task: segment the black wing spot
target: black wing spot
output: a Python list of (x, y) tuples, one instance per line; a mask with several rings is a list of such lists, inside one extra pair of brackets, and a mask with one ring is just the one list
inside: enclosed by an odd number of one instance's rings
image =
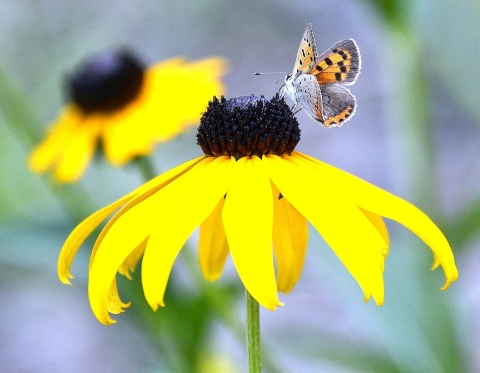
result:
[(333, 63), (330, 58), (326, 57), (328, 58), (324, 58), (326, 59), (324, 60), (327, 65), (329, 66), (333, 65)]

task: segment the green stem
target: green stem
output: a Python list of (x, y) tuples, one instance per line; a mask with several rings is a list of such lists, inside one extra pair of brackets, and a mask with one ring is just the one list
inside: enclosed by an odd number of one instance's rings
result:
[(157, 174), (153, 165), (151, 158), (144, 156), (138, 156), (140, 157), (135, 158), (135, 162), (138, 167), (145, 182), (146, 182), (157, 176)]
[[(215, 310), (217, 314), (222, 321), (234, 334), (239, 340), (243, 340), (245, 337), (245, 329), (240, 325), (238, 323), (237, 319), (232, 315), (229, 303), (226, 303), (222, 300), (224, 299), (223, 290), (213, 287), (208, 283), (204, 281), (204, 279), (197, 269), (196, 258), (188, 247), (184, 247), (182, 251), (182, 257), (186, 264), (191, 270), (192, 275), (195, 277), (195, 281), (199, 284), (201, 291), (205, 293), (211, 305)], [(272, 353), (266, 348), (269, 346), (263, 346), (263, 357), (262, 365), (269, 373), (282, 373), (283, 370), (275, 364), (274, 359), (271, 359)]]
[(0, 85), (3, 89), (0, 89), (0, 111), (6, 122), (15, 135), (30, 149), (34, 146), (41, 140), (41, 132), (39, 129), (39, 121), (25, 95), (21, 90), (19, 86), (4, 69), (0, 64)]
[(246, 298), (246, 308), (247, 330), (247, 344), (249, 373), (261, 373), (261, 361), (260, 338), (260, 321), (259, 304), (250, 294), (247, 290), (245, 290)]

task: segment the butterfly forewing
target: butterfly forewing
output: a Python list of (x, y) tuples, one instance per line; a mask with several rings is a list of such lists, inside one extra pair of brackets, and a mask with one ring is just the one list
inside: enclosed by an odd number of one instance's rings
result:
[(315, 64), (317, 60), (317, 54), (312, 27), (311, 24), (308, 24), (305, 29), (302, 38), (297, 55), (292, 75), (295, 76), (298, 72), (305, 73), (309, 72)]
[(358, 47), (353, 39), (349, 39), (338, 42), (326, 51), (320, 56), (315, 64), (308, 73), (316, 76), (319, 84), (337, 83), (341, 83), (349, 85), (355, 82), (360, 70), (361, 64), (361, 59)]
[(329, 84), (321, 87), (322, 104), (322, 114), (325, 119), (324, 124), (327, 127), (331, 127), (340, 126), (354, 115), (356, 108), (356, 100), (349, 90), (337, 84)]

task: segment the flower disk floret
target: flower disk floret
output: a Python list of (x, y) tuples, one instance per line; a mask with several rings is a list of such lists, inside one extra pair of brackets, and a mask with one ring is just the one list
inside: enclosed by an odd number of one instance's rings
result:
[(276, 95), (270, 102), (262, 96), (258, 97), (251, 95), (227, 100), (222, 96), (220, 101), (215, 97), (209, 104), (208, 108), (201, 119), (197, 134), (197, 143), (202, 149), (206, 155), (215, 156), (232, 156), (239, 157), (255, 155), (260, 157), (265, 154), (291, 154), (300, 139), (300, 131), (297, 119), (292, 114), (290, 109), (283, 99)]

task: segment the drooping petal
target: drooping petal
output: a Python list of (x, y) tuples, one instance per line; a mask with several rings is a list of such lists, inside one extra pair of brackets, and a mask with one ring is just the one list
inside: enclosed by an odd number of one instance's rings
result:
[(70, 267), (77, 252), (81, 245), (98, 225), (117, 209), (133, 197), (128, 195), (94, 213), (80, 223), (70, 234), (64, 244), (60, 252), (58, 262), (58, 274), (60, 281), (66, 284), (70, 284), (69, 280), (74, 278), (70, 272)]
[[(374, 226), (381, 235), (383, 238), (387, 246), (382, 248), (381, 254), (384, 260), (383, 265), (388, 255), (389, 249), (389, 236), (387, 228), (381, 216), (375, 214), (365, 210), (361, 209), (361, 210)], [(384, 270), (384, 266), (382, 266), (382, 273)]]
[[(204, 157), (198, 157), (175, 168), (149, 181), (125, 196), (96, 212), (85, 219), (70, 233), (63, 246), (60, 253), (58, 263), (58, 275), (61, 281), (66, 284), (70, 283), (69, 278), (74, 278), (70, 273), (70, 267), (77, 252), (81, 245), (92, 232), (103, 221), (116, 210), (137, 195), (141, 195), (147, 191), (153, 188), (163, 184), (177, 177), (191, 168)], [(93, 259), (96, 247), (92, 255)]]
[(222, 218), (229, 247), (234, 264), (241, 279), (248, 292), (263, 306), (270, 310), (275, 310), (276, 306), (283, 305), (278, 300), (274, 269), (272, 245), (273, 213), (273, 199), (271, 185), (263, 166), (263, 162), (256, 156), (250, 158), (244, 157), (239, 159), (236, 164), (235, 174), (232, 180), (231, 186), (228, 190), (223, 211)]
[(215, 208), (207, 219), (200, 225), (198, 251), (200, 265), (204, 278), (210, 281), (215, 281), (221, 276), (228, 254), (229, 250), (222, 220), (222, 212), (224, 205), (225, 199), (222, 195), (222, 197)]
[(235, 159), (231, 157), (220, 157), (216, 158), (208, 158), (190, 171), (167, 186), (144, 202), (155, 216), (155, 223), (147, 244), (142, 263), (142, 280), (145, 296), (150, 306), (155, 310), (160, 306), (164, 306), (163, 298), (172, 267), (179, 252), (188, 238), (199, 225), (211, 214), (218, 202), (225, 194), (230, 184), (230, 180), (235, 166)]
[(147, 239), (139, 244), (137, 248), (136, 248), (129, 254), (125, 260), (121, 265), (118, 270), (118, 272), (126, 277), (131, 280), (132, 278), (132, 274), (135, 270), (136, 266), (143, 255), (146, 247)]
[(67, 141), (73, 136), (75, 136), (75, 131), (82, 119), (82, 114), (78, 107), (74, 105), (67, 105), (62, 111), (59, 117), (50, 126), (45, 138), (32, 152), (29, 156), (28, 161), (29, 168), (34, 172), (38, 173), (42, 173), (55, 164), (63, 150)]
[(298, 212), (307, 218), (326, 241), (359, 284), (364, 292), (366, 302), (372, 294), (377, 304), (383, 304), (384, 291), (382, 274), (383, 258), (381, 254), (387, 246), (383, 238), (362, 211), (354, 204), (352, 200), (339, 191), (335, 182), (317, 172), (311, 167), (295, 164), (295, 157), (285, 155), (281, 158), (273, 155), (268, 155), (264, 160), (272, 181), (282, 194)]
[(78, 180), (85, 172), (95, 151), (98, 139), (100, 124), (94, 117), (86, 117), (77, 127), (71, 135), (69, 139), (67, 139), (56, 163), (53, 175), (56, 180), (60, 182), (72, 182)]
[(404, 200), (355, 176), (303, 154), (297, 153), (299, 157), (302, 157), (312, 163), (321, 172), (327, 174), (332, 178), (336, 180), (349, 190), (357, 205), (364, 210), (393, 220), (403, 225), (413, 232), (429, 246), (435, 255), (433, 270), (441, 263), (445, 274), (446, 281), (442, 289), (447, 289), (451, 282), (455, 281), (458, 277), (458, 271), (455, 264), (453, 253), (448, 242), (443, 234), (440, 230), (431, 220), (428, 216), (415, 206)]
[[(118, 293), (118, 290), (116, 282), (116, 278), (114, 276), (109, 292), (107, 309), (109, 313), (118, 314), (124, 312), (124, 308), (126, 308), (130, 306), (130, 302), (126, 303), (122, 302)], [(103, 323), (108, 325), (108, 323), (104, 322)]]
[(283, 196), (280, 198), (278, 189), (272, 184), (274, 200), (273, 244), (277, 267), (277, 286), (280, 291), (287, 293), (291, 291), (298, 281), (302, 272), (304, 262), (307, 248), (308, 238), (308, 226), (307, 221)]
[[(124, 313), (124, 309), (130, 306), (130, 302), (126, 303), (122, 302), (119, 295), (116, 282), (116, 277), (113, 278), (107, 292), (105, 299), (103, 299), (102, 303), (95, 304), (91, 303), (92, 310), (94, 314), (101, 323), (105, 325), (109, 325), (116, 322), (116, 321), (110, 318), (109, 313), (116, 314)], [(89, 292), (92, 286), (89, 280)], [(104, 309), (108, 312), (103, 312)]]
[[(163, 217), (162, 210), (166, 207), (157, 203), (163, 189), (177, 191), (176, 188), (167, 188), (172, 182), (183, 179), (177, 174), (171, 175), (175, 169), (156, 178), (158, 182), (164, 180), (166, 181), (136, 197), (128, 203), (112, 218), (102, 231), (97, 239), (92, 253), (90, 265), (89, 297), (92, 308), (99, 320), (109, 319), (106, 307), (108, 295), (108, 287), (116, 273), (126, 259), (152, 232), (158, 223), (159, 217)], [(202, 157), (192, 166), (187, 168), (188, 172), (180, 173), (184, 177), (190, 174), (198, 174), (197, 169), (201, 169), (212, 161), (208, 158)], [(185, 171), (185, 164), (177, 168)], [(182, 194), (178, 194), (176, 198), (181, 198)], [(148, 250), (147, 248), (144, 257), (144, 262)], [(168, 178), (166, 174), (170, 174), (171, 178)], [(163, 214), (169, 214), (167, 210)], [(146, 274), (142, 273), (142, 278)], [(191, 180), (188, 176), (186, 179)]]
[(127, 195), (131, 197), (129, 200), (111, 219), (104, 228), (98, 237), (93, 248), (90, 259), (90, 268), (98, 248), (103, 239), (103, 238), (110, 228), (116, 221), (119, 218), (127, 211), (153, 194), (194, 167), (198, 163), (202, 162), (205, 158), (203, 155), (174, 168), (156, 177), (145, 183)]

